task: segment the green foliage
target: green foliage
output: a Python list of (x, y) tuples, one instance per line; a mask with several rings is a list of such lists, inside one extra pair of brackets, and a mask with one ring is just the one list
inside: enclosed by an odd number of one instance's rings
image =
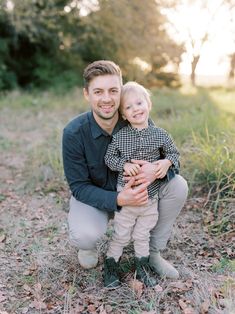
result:
[(78, 69), (81, 64), (80, 59), (75, 56), (73, 51), (69, 51), (71, 44), (71, 35), (76, 29), (78, 19), (78, 15), (70, 14), (66, 14), (64, 10), (67, 1), (51, 0), (39, 0), (33, 1), (28, 0), (24, 1), (11, 1), (14, 5), (13, 9), (7, 9), (6, 2), (0, 15), (0, 59), (1, 63), (0, 70), (0, 89), (13, 89), (18, 85), (22, 87), (42, 87), (54, 85), (61, 87), (62, 80), (67, 88), (78, 83), (78, 79), (75, 78), (75, 74), (79, 75)]
[(227, 258), (222, 258), (222, 259), (212, 266), (212, 271), (216, 272), (220, 272), (222, 273), (226, 271), (228, 271), (235, 272), (235, 262), (234, 260), (230, 260)]
[[(25, 88), (46, 88), (55, 87), (59, 91), (64, 84), (66, 88), (82, 83), (81, 78), (84, 65), (98, 59), (111, 59), (121, 65), (125, 79), (137, 80), (150, 86), (157, 85), (178, 86), (179, 77), (174, 73), (164, 73), (164, 67), (170, 62), (178, 65), (183, 49), (171, 40), (162, 26), (166, 22), (166, 18), (161, 14), (159, 5), (153, 0), (145, 2), (139, 0), (133, 1), (123, 0), (119, 1), (111, 0), (100, 0), (98, 6), (90, 5), (90, 10), (86, 16), (80, 15), (80, 8), (86, 4), (82, 1), (54, 0), (32, 0), (18, 1), (12, 0), (13, 7), (9, 9), (9, 3), (4, 0), (1, 6), (0, 19), (0, 90), (7, 89), (12, 89), (18, 86)], [(143, 60), (149, 64), (149, 71), (144, 70), (136, 60)], [(146, 80), (144, 75), (149, 74)]]
[(235, 191), (235, 154), (233, 142), (234, 134), (225, 133), (217, 134), (216, 136), (213, 134), (209, 134), (207, 127), (205, 130), (205, 135), (197, 135), (193, 133), (193, 137), (191, 157), (193, 161), (193, 166), (197, 169), (197, 173), (196, 177), (199, 181), (199, 184), (204, 184), (207, 188), (211, 188), (212, 192), (218, 191), (221, 193), (225, 194), (229, 191)]
[[(83, 29), (79, 36), (78, 50), (82, 57), (87, 63), (99, 59), (111, 59), (119, 63), (122, 69), (125, 80), (136, 80), (149, 86), (170, 85), (172, 81), (179, 81), (178, 75), (170, 74), (163, 74), (165, 65), (170, 61), (174, 63), (178, 62), (183, 51), (181, 47), (177, 45), (170, 39), (165, 31), (161, 26), (166, 20), (164, 16), (160, 13), (160, 9), (156, 2), (152, 0), (145, 2), (139, 0), (131, 2), (127, 0), (115, 1), (114, 0), (106, 1), (99, 1), (99, 10), (93, 12), (81, 20)], [(138, 60), (143, 60), (149, 64), (150, 69), (144, 69), (138, 64)], [(149, 74), (146, 79), (147, 72)]]

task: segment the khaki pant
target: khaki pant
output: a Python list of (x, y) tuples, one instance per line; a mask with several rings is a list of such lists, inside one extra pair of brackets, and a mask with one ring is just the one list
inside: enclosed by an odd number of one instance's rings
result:
[[(156, 252), (165, 248), (173, 227), (173, 225), (187, 198), (188, 188), (187, 183), (183, 177), (177, 174), (174, 178), (160, 188), (159, 192), (158, 209), (159, 216), (157, 223), (150, 233), (150, 252)], [(70, 209), (68, 217), (69, 231), (70, 239), (72, 244), (81, 249), (87, 250), (95, 248), (98, 240), (103, 236), (107, 229), (109, 217), (107, 213), (78, 201), (73, 197), (70, 198)]]
[(143, 206), (126, 206), (122, 207), (121, 211), (115, 213), (114, 220), (114, 232), (107, 254), (108, 257), (113, 257), (117, 262), (122, 254), (124, 248), (129, 242), (132, 238), (134, 242), (135, 255), (136, 257), (149, 256), (149, 247), (150, 233), (151, 229), (153, 229), (157, 222), (158, 216), (157, 206), (158, 202), (150, 200), (147, 205)]

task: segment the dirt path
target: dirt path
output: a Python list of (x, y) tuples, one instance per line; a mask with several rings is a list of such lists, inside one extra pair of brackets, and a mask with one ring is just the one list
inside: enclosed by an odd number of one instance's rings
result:
[[(117, 291), (108, 291), (103, 288), (102, 279), (102, 260), (107, 246), (108, 236), (100, 243), (100, 264), (96, 269), (89, 271), (81, 270), (77, 262), (76, 252), (68, 243), (66, 220), (69, 194), (66, 185), (58, 181), (51, 166), (39, 162), (41, 157), (38, 148), (42, 146), (48, 147), (48, 143), (52, 129), (57, 128), (61, 131), (63, 113), (59, 112), (57, 117), (47, 114), (47, 118), (41, 113), (29, 113), (25, 111), (13, 116), (7, 109), (1, 112), (1, 128), (0, 145), (1, 149), (0, 166), (1, 179), (0, 190), (0, 272), (1, 276), (0, 287), (0, 314), (21, 313), (102, 313), (130, 313), (134, 314), (143, 313), (184, 314), (201, 313), (235, 313), (234, 282), (234, 273), (226, 267), (226, 258), (232, 258), (232, 244), (235, 238), (211, 238), (204, 226), (202, 212), (204, 211), (205, 197), (189, 199), (178, 220), (168, 248), (163, 254), (177, 266), (181, 274), (181, 279), (174, 281), (159, 279), (159, 284), (153, 289), (145, 289), (140, 285), (131, 283), (132, 273), (123, 272), (123, 286)], [(125, 254), (123, 264), (131, 268), (132, 261)], [(212, 269), (220, 261), (220, 267)], [(223, 256), (225, 265), (221, 264)]]

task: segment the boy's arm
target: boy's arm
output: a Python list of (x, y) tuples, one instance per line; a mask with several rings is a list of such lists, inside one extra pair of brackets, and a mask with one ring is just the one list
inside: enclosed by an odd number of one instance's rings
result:
[(125, 156), (121, 156), (120, 150), (118, 148), (117, 138), (114, 136), (111, 143), (110, 143), (108, 147), (104, 158), (105, 162), (105, 163), (112, 171), (116, 171), (120, 172), (123, 171), (124, 167), (124, 165), (127, 161), (126, 157)]
[[(159, 160), (152, 163), (142, 160), (131, 160), (131, 162), (139, 164), (141, 166), (141, 170), (139, 174), (135, 176), (136, 181), (135, 182), (136, 184), (140, 184), (147, 181), (151, 183), (158, 179), (162, 179), (167, 175), (167, 179), (173, 178), (174, 174), (179, 172), (180, 163), (179, 162), (179, 158), (180, 154), (173, 141), (170, 135), (166, 131), (162, 129), (164, 139), (162, 147), (162, 159)], [(126, 177), (124, 178), (128, 181), (130, 178)]]
[(177, 170), (179, 170), (180, 166), (179, 160), (180, 154), (171, 136), (164, 130), (165, 135), (165, 139), (163, 143), (162, 150), (163, 160), (165, 159), (169, 160), (172, 164), (172, 167)]

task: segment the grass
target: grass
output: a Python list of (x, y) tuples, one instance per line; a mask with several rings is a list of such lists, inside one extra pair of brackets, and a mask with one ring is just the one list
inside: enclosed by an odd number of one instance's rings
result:
[[(51, 92), (23, 92), (19, 90), (0, 96), (0, 152), (2, 159), (1, 174), (4, 179), (0, 184), (0, 201), (3, 208), (3, 226), (0, 233), (7, 235), (5, 240), (7, 258), (11, 258), (12, 264), (16, 260), (6, 277), (6, 282), (18, 283), (21, 288), (18, 299), (22, 298), (22, 284), (29, 284), (33, 292), (35, 284), (39, 282), (43, 288), (41, 292), (43, 302), (57, 304), (57, 308), (47, 313), (76, 313), (76, 309), (82, 308), (81, 313), (92, 313), (92, 308), (112, 313), (138, 314), (146, 311), (160, 313), (182, 313), (178, 300), (185, 300), (195, 309), (195, 313), (200, 313), (202, 304), (208, 298), (210, 302), (210, 314), (219, 313), (234, 306), (233, 299), (234, 280), (228, 278), (220, 281), (217, 276), (234, 272), (234, 262), (227, 256), (220, 256), (210, 269), (211, 273), (204, 273), (197, 270), (196, 258), (193, 272), (188, 266), (180, 284), (187, 282), (188, 278), (192, 278), (192, 287), (188, 290), (182, 291), (171, 286), (171, 282), (164, 280), (159, 281), (162, 291), (145, 289), (140, 297), (129, 285), (129, 280), (133, 275), (131, 252), (128, 251), (122, 263), (124, 285), (117, 291), (111, 292), (103, 288), (102, 270), (103, 258), (112, 229), (100, 244), (100, 266), (90, 272), (79, 269), (76, 251), (69, 246), (67, 233), (66, 220), (69, 193), (63, 174), (61, 155), (61, 136), (64, 125), (74, 116), (88, 108), (83, 99), (81, 90), (76, 89), (64, 95), (58, 95)], [(235, 91), (223, 89), (183, 88), (179, 90), (160, 89), (152, 91), (153, 105), (151, 115), (156, 124), (168, 130), (175, 140), (181, 152), (182, 173), (189, 181), (191, 197), (206, 197), (206, 204), (200, 208), (203, 224), (209, 235), (219, 240), (225, 235), (232, 235), (234, 228), (234, 175), (235, 163), (234, 152), (235, 118)], [(28, 307), (29, 301), (22, 299), (22, 302), (7, 302), (8, 312), (20, 313), (23, 307)], [(187, 244), (183, 237), (181, 242), (176, 240), (171, 248), (173, 254), (177, 253), (179, 243), (183, 243), (186, 251)], [(197, 254), (196, 246), (188, 253), (191, 259)], [(30, 307), (30, 314), (39, 313)], [(31, 274), (24, 275), (24, 271), (29, 269)], [(32, 264), (37, 267), (31, 271)], [(23, 259), (17, 261), (18, 255)]]

